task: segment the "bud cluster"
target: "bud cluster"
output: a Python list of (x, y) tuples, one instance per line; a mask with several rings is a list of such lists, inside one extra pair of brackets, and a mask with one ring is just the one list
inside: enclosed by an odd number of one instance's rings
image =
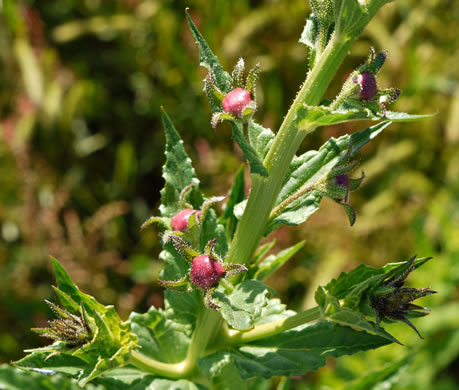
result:
[(57, 341), (64, 342), (67, 347), (78, 347), (90, 341), (93, 336), (93, 331), (90, 326), (83, 305), (80, 305), (80, 313), (77, 315), (73, 314), (51, 302), (45, 300), (45, 301), (56, 315), (59, 318), (49, 321), (49, 328), (32, 328), (31, 330), (41, 336)]
[(420, 338), (423, 338), (419, 332), (409, 319), (421, 317), (429, 314), (429, 309), (410, 303), (416, 299), (437, 293), (429, 288), (431, 287), (423, 288), (404, 287), (405, 280), (414, 269), (431, 259), (429, 258), (425, 259), (422, 263), (415, 264), (416, 255), (398, 268), (402, 269), (400, 275), (395, 268), (393, 274), (389, 273), (388, 277), (378, 286), (375, 287), (369, 295), (369, 305), (376, 315), (376, 324), (379, 328), (380, 321), (393, 322), (402, 321), (411, 327), (418, 334)]

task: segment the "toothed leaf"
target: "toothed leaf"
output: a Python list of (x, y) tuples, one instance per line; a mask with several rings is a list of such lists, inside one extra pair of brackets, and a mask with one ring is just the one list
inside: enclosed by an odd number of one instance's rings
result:
[(223, 92), (228, 92), (231, 86), (232, 81), (230, 75), (224, 71), (218, 59), (214, 54), (207, 43), (204, 38), (195, 25), (192, 20), (187, 10), (186, 12), (186, 16), (189, 27), (198, 47), (199, 51), (200, 61), (200, 65), (204, 67), (213, 73), (215, 78), (215, 82), (218, 88)]
[(162, 216), (167, 217), (172, 217), (184, 207), (180, 201), (180, 194), (186, 186), (193, 185), (188, 194), (188, 200), (194, 208), (199, 209), (202, 202), (202, 195), (198, 189), (199, 181), (196, 176), (191, 160), (188, 156), (184, 148), (183, 142), (166, 112), (162, 109), (162, 121), (165, 133), (166, 141), (166, 162), (163, 168), (163, 176), (165, 183), (164, 187), (161, 191), (161, 202), (160, 211)]

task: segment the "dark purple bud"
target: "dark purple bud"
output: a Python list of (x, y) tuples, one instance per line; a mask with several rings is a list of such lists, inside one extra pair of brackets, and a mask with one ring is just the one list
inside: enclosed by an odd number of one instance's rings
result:
[(376, 97), (378, 92), (376, 79), (374, 74), (370, 72), (362, 72), (356, 77), (356, 81), (360, 86), (359, 97), (363, 100), (367, 101), (372, 100)]
[(198, 220), (201, 216), (202, 212), (198, 210), (188, 209), (183, 209), (174, 216), (171, 221), (171, 225), (173, 230), (178, 231), (184, 231), (188, 229), (188, 221), (191, 215), (195, 213)]
[(221, 279), (225, 276), (226, 272), (222, 265), (217, 261), (213, 260), (207, 255), (201, 255), (193, 259), (191, 271), (191, 282), (195, 285), (199, 287), (204, 289), (208, 289), (213, 287), (217, 285)]
[(222, 105), (225, 112), (234, 114), (240, 116), (245, 108), (252, 100), (251, 93), (247, 90), (240, 88), (236, 88), (227, 94), (223, 100)]
[(336, 185), (343, 188), (349, 189), (349, 176), (346, 174), (343, 174), (339, 175), (334, 178), (335, 180), (335, 185)]

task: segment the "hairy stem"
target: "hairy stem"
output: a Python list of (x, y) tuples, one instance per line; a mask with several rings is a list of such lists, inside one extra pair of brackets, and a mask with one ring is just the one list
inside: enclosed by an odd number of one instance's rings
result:
[(315, 127), (299, 130), (295, 122), (297, 109), (300, 104), (317, 105), (349, 50), (354, 40), (343, 42), (332, 38), (305, 81), (289, 110), (278, 132), (271, 148), (263, 163), (270, 174), (267, 178), (252, 174), (252, 187), (244, 214), (239, 224), (228, 254), (227, 261), (248, 265), (265, 231), (266, 224), (276, 201), (291, 162), (298, 148), (305, 136), (315, 130)]

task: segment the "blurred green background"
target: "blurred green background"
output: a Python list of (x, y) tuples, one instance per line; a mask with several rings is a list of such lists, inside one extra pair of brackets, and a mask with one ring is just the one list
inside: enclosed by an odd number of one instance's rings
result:
[[(307, 72), (307, 48), (298, 42), (309, 8), (306, 0), (161, 1), (149, 0), (62, 0), (56, 1), (0, 0), (0, 363), (21, 358), (24, 349), (47, 343), (28, 329), (45, 325), (50, 313), (42, 299), (53, 299), (49, 254), (60, 259), (81, 289), (105, 304), (114, 304), (124, 320), (132, 310), (143, 312), (151, 305), (162, 306), (162, 292), (155, 281), (161, 265), (157, 258), (160, 248), (156, 229), (139, 232), (139, 225), (158, 210), (164, 142), (158, 113), (161, 105), (167, 110), (184, 139), (206, 195), (225, 195), (241, 161), (239, 151), (234, 147), (229, 126), (222, 123), (214, 133), (209, 124), (211, 111), (202, 90), (205, 72), (199, 68), (197, 51), (184, 19), (184, 9), (189, 6), (192, 17), (227, 70), (231, 70), (240, 56), (244, 57), (249, 68), (258, 62), (262, 70), (257, 90), (259, 98), (258, 120), (275, 132)], [(387, 382), (384, 388), (408, 389), (457, 389), (459, 378), (459, 62), (458, 39), (459, 3), (454, 0), (397, 0), (383, 8), (354, 47), (327, 94), (332, 99), (348, 74), (366, 58), (369, 46), (390, 51), (378, 81), (381, 87), (400, 87), (404, 92), (392, 109), (414, 113), (438, 113), (433, 118), (409, 124), (394, 124), (361, 152), (362, 166), (368, 178), (351, 199), (359, 217), (351, 229), (342, 208), (324, 199), (321, 209), (303, 227), (279, 229), (275, 234), (277, 250), (304, 238), (306, 247), (269, 282), (290, 307), (297, 310), (314, 305), (313, 294), (316, 286), (361, 263), (377, 266), (418, 256), (434, 256), (433, 260), (410, 276), (409, 283), (420, 288), (430, 286), (439, 293), (420, 302), (434, 310), (430, 316), (414, 321), (426, 340), (421, 340), (405, 325), (387, 326), (404, 344), (330, 361), (324, 369), (290, 381), (293, 389), (343, 389), (364, 375), (406, 357), (411, 362)], [(301, 149), (317, 148), (329, 138), (366, 127), (363, 123), (322, 128), (304, 142)]]

